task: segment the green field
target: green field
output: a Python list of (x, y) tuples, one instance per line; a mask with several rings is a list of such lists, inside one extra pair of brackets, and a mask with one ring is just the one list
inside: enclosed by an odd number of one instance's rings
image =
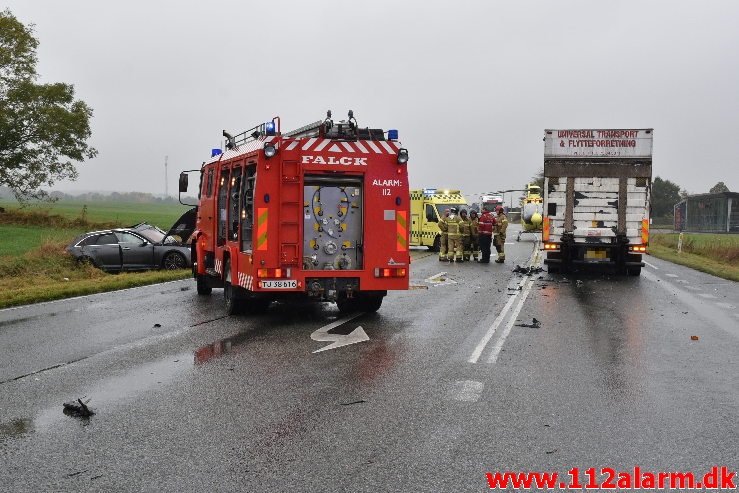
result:
[(62, 201), (50, 204), (44, 203), (21, 209), (12, 201), (0, 201), (0, 205), (6, 212), (0, 214), (0, 256), (11, 255), (19, 255), (41, 246), (44, 242), (55, 241), (62, 241), (65, 245), (78, 235), (88, 231), (113, 227), (131, 226), (143, 222), (155, 225), (166, 231), (189, 207), (172, 204), (155, 204), (102, 202), (90, 203)]
[[(83, 218), (92, 223), (114, 223), (118, 226), (131, 226), (144, 221), (157, 226), (166, 231), (189, 207), (176, 204), (159, 204), (124, 202), (99, 202), (91, 203), (72, 201), (59, 201), (54, 203), (37, 203), (32, 205), (24, 210), (37, 212), (41, 214), (56, 215), (69, 219)], [(16, 201), (0, 200), (0, 206), (8, 211), (19, 209)], [(2, 224), (2, 217), (0, 213), (0, 224)]]

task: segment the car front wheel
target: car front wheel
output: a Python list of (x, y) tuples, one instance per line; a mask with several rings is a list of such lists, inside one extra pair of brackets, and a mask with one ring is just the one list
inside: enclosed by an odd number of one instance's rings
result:
[(187, 267), (186, 259), (181, 253), (177, 252), (169, 252), (164, 256), (162, 264), (164, 269), (169, 270), (176, 270), (183, 269)]

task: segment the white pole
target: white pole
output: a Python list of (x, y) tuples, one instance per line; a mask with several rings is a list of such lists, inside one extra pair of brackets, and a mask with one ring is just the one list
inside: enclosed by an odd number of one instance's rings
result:
[(169, 197), (168, 192), (168, 183), (167, 166), (168, 156), (165, 156), (165, 160), (164, 164), (165, 170), (165, 197)]

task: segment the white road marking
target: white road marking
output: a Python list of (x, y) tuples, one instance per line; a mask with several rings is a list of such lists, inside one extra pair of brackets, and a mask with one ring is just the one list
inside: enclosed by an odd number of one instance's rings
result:
[(470, 380), (456, 381), (451, 393), (452, 399), (460, 401), (471, 402), (477, 402), (481, 396), (484, 387), (484, 383)]
[(644, 261), (645, 265), (646, 265), (656, 270), (659, 270), (659, 268), (652, 264), (648, 262)]
[(668, 274), (670, 273), (666, 274), (666, 276), (674, 278), (680, 277), (678, 275), (674, 274)]
[(451, 279), (447, 276), (447, 272), (440, 272), (440, 273), (430, 277), (424, 280), (426, 282), (438, 285), (445, 284), (456, 284), (457, 282)]
[(711, 294), (705, 293), (698, 293), (697, 295), (705, 299), (716, 299), (716, 296)]
[(512, 314), (503, 332), (494, 346), (488, 360), (488, 363), (495, 363), (506, 339), (509, 334), (526, 299), (530, 291), (534, 281), (533, 279), (529, 280), (524, 289), (520, 301)]
[[(476, 363), (483, 351), (507, 313), (517, 298), (521, 291), (516, 291), (516, 294), (510, 297), (505, 305), (491, 326), (478, 344), (468, 360), (469, 363)], [(524, 283), (526, 279), (523, 279), (519, 285), (520, 286)]]
[(347, 335), (337, 334), (328, 334), (328, 331), (358, 317), (364, 313), (360, 312), (335, 321), (315, 331), (311, 334), (311, 339), (320, 342), (332, 342), (332, 344), (312, 352), (315, 353), (327, 350), (336, 348), (369, 340), (369, 338), (362, 327), (360, 325)]

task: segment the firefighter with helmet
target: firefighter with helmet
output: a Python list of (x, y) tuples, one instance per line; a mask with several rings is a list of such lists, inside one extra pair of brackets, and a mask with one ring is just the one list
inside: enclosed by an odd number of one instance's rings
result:
[(495, 237), (495, 247), (499, 257), (494, 261), (497, 263), (504, 263), (505, 257), (504, 247), (506, 238), (506, 230), (508, 225), (508, 221), (503, 206), (498, 205), (496, 208), (497, 218), (495, 229), (496, 236)]
[(477, 216), (477, 211), (473, 209), (470, 212), (470, 247), (473, 260), (476, 262), (478, 261), (479, 249), (478, 232), (479, 234), (479, 220)]
[(463, 209), (460, 212), (460, 238), (462, 246), (463, 257), (462, 260), (465, 261), (469, 261), (471, 252), (470, 247), (471, 241), (470, 236), (471, 232), (470, 221), (467, 215), (467, 210)]
[(447, 225), (448, 245), (447, 259), (451, 262), (456, 261), (462, 261), (462, 246), (460, 237), (461, 235), (460, 226), (461, 220), (457, 213), (457, 208), (453, 207), (450, 210), (450, 216), (446, 221)]
[(448, 243), (447, 221), (451, 212), (448, 208), (444, 210), (443, 214), (438, 223), (438, 226), (441, 232), (440, 237), (439, 261), (447, 261)]

